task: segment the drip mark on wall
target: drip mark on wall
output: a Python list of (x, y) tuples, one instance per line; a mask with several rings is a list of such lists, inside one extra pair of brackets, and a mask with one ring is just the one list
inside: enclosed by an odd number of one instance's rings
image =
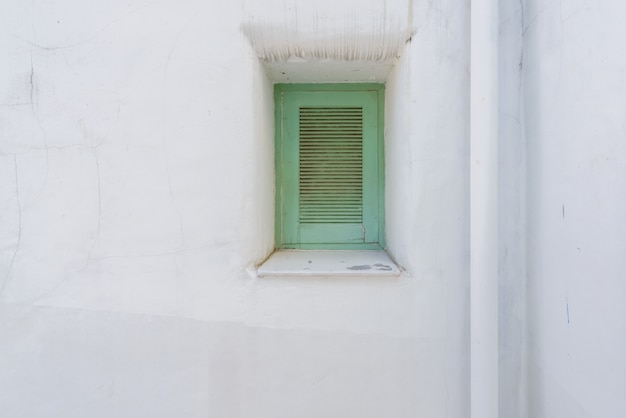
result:
[(94, 149), (94, 156), (96, 172), (97, 188), (97, 200), (98, 204), (97, 213), (97, 221), (96, 232), (93, 239), (92, 243), (88, 251), (86, 260), (84, 268), (88, 267), (91, 257), (92, 252), (95, 246), (100, 234), (101, 224), (101, 203), (102, 199), (101, 194), (101, 183), (100, 166), (98, 156), (98, 145)]

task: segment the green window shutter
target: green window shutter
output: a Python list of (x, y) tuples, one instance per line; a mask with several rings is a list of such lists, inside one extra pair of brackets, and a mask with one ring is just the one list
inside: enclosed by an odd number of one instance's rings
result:
[(276, 92), (277, 230), (277, 244), (279, 248), (326, 249), (381, 249), (383, 230), (382, 103), (383, 90), (381, 85), (351, 85), (276, 85)]

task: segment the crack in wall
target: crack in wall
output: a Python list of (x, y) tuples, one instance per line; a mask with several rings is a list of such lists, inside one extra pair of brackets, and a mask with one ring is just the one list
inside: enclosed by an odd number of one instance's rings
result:
[(168, 251), (164, 251), (148, 253), (122, 254), (113, 254), (97, 257), (99, 261), (114, 259), (126, 259), (141, 258), (160, 257), (177, 255), (197, 251), (212, 249), (218, 249), (241, 244), (242, 240), (232, 240), (228, 241), (224, 241), (208, 244), (186, 247), (181, 247)]
[(96, 169), (97, 193), (97, 223), (96, 232), (92, 241), (92, 243), (88, 251), (84, 268), (86, 269), (90, 263), (92, 251), (93, 251), (98, 240), (100, 234), (101, 226), (101, 180), (100, 167), (98, 155), (98, 146), (94, 147), (94, 157)]
[(191, 16), (182, 26), (175, 38), (166, 59), (163, 76), (163, 100), (161, 120), (162, 126), (162, 135), (161, 137), (165, 163), (165, 170), (167, 178), (168, 193), (172, 207), (178, 216), (179, 220), (179, 227), (182, 247), (186, 247), (186, 242), (184, 230), (183, 216), (180, 210), (177, 206), (175, 202), (173, 191), (169, 159), (169, 155), (167, 145), (166, 118), (166, 110), (167, 84), (169, 66), (173, 55), (179, 43), (181, 36), (189, 27), (192, 21), (200, 14), (201, 9), (195, 11)]
[(524, 0), (520, 0), (520, 3), (522, 11), (522, 25), (523, 29), (522, 33), (523, 37), (529, 29), (535, 25), (539, 17), (547, 11), (547, 9), (555, 2), (551, 2), (547, 4), (533, 16), (528, 20), (528, 24), (526, 26), (526, 21), (525, 17), (523, 4)]
[[(116, 23), (124, 18), (133, 14), (156, 3), (156, 1), (152, 1), (133, 9), (122, 15), (114, 19), (100, 28), (92, 35), (82, 40), (69, 44), (57, 46), (48, 46), (42, 45), (37, 42), (36, 36), (33, 37), (34, 41), (25, 40), (15, 36), (18, 39), (25, 42), (38, 49), (46, 51), (54, 51), (67, 49), (77, 47), (95, 39)], [(34, 12), (33, 14), (31, 22), (34, 32)], [(30, 3), (34, 3), (34, 1)]]
[[(36, 121), (38, 126), (42, 133), (43, 148), (45, 149), (46, 163), (45, 175), (38, 196), (43, 192), (43, 190), (47, 183), (49, 172), (49, 151), (47, 137), (47, 133), (42, 124), (38, 113), (36, 107), (34, 98), (35, 94), (35, 81), (36, 81), (34, 64), (33, 49), (31, 46), (30, 54), (29, 95), (31, 111)], [(31, 28), (34, 42), (37, 43), (37, 34), (35, 22), (35, 1), (31, 0)]]
[(38, 113), (36, 109), (34, 98), (35, 92), (35, 74), (33, 58), (33, 52), (31, 49), (30, 58), (30, 74), (29, 78), (30, 90), (29, 94), (30, 100), (30, 105), (32, 113), (36, 121), (38, 126), (42, 133), (42, 138), (45, 151), (46, 159), (46, 166), (44, 179), (40, 190), (39, 195), (43, 192), (43, 190), (47, 183), (49, 171), (49, 147), (47, 139), (47, 133), (42, 124)]
[(9, 264), (7, 272), (0, 288), (0, 296), (3, 296), (5, 288), (10, 279), (16, 257), (20, 248), (22, 232), (22, 211), (20, 199), (18, 171), (17, 156), (13, 155), (15, 174), (15, 193), (18, 212), (18, 232), (17, 239), (15, 244), (14, 251)]
[(519, 0), (519, 5), (521, 14), (522, 14), (520, 18), (521, 22), (520, 26), (522, 41), (520, 48), (519, 59), (519, 75), (518, 90), (518, 94), (520, 94), (522, 90), (522, 70), (524, 67), (524, 35), (527, 33), (524, 29), (525, 18), (524, 11), (524, 0)]

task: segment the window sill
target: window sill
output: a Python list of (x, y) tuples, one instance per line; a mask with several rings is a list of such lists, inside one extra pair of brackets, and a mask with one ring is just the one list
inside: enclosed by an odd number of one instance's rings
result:
[(275, 252), (257, 268), (257, 277), (309, 276), (322, 277), (343, 276), (397, 276), (401, 275), (401, 270), (391, 259), (385, 251), (363, 250), (283, 250)]

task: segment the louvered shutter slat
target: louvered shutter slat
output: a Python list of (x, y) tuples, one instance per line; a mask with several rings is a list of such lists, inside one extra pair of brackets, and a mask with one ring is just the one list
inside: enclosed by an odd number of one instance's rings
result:
[(363, 130), (362, 109), (358, 107), (348, 108), (326, 107), (313, 108), (301, 107), (299, 113), (299, 159), (300, 169), (299, 178), (300, 198), (299, 202), (300, 224), (331, 223), (361, 223), (363, 219), (362, 199), (363, 195), (363, 178), (362, 169), (363, 147), (362, 128)]

